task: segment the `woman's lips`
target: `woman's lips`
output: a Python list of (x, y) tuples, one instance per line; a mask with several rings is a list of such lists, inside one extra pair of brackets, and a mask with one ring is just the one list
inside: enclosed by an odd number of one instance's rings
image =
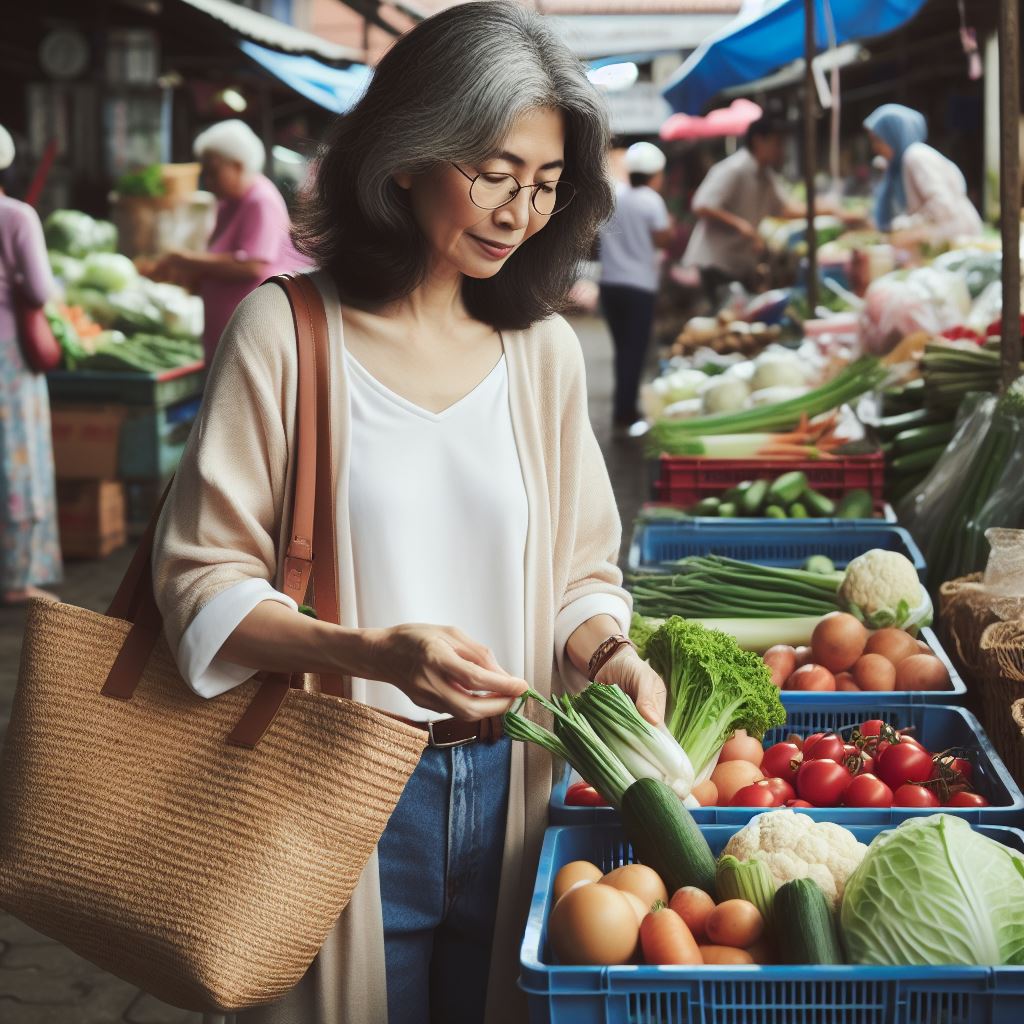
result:
[(469, 235), (477, 244), (480, 249), (488, 258), (498, 260), (506, 258), (514, 249), (514, 245), (504, 245), (494, 242), (485, 240), (474, 235)]

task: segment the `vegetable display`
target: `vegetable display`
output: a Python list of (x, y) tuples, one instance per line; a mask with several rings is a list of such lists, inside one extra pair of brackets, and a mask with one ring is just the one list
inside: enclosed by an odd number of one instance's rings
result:
[(862, 964), (913, 965), (971, 964), (994, 965), (1024, 965), (1024, 857), (973, 830), (965, 820), (941, 814), (905, 821), (893, 830), (881, 833), (871, 844), (859, 867), (848, 880), (840, 917), (843, 940), (850, 962)]
[[(686, 508), (686, 514), (692, 516), (754, 518), (758, 517), (781, 518), (804, 518), (833, 517), (841, 519), (871, 518), (874, 514), (874, 501), (870, 492), (863, 489), (852, 489), (837, 502), (810, 487), (805, 472), (794, 470), (770, 480), (745, 481), (717, 496), (709, 496)], [(671, 519), (667, 514), (661, 518)]]

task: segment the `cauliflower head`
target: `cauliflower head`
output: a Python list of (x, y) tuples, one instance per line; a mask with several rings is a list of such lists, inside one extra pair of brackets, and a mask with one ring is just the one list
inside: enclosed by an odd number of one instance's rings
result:
[(916, 569), (909, 559), (897, 552), (880, 549), (873, 549), (853, 559), (848, 565), (838, 591), (838, 595), (842, 605), (870, 628), (926, 626), (931, 622), (932, 606), (926, 590), (920, 583)]
[(810, 878), (821, 888), (833, 910), (838, 910), (847, 881), (867, 852), (867, 846), (859, 842), (849, 830), (833, 822), (816, 822), (807, 815), (788, 810), (778, 810), (759, 815), (731, 838), (722, 853), (744, 861), (756, 857), (766, 864), (777, 888), (786, 882), (798, 878)]

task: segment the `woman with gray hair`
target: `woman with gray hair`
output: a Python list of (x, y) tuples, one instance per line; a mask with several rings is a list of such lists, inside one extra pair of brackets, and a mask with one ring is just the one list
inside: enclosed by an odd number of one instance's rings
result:
[(262, 173), (265, 162), (265, 146), (248, 125), (236, 118), (217, 123), (200, 134), (194, 142), (194, 153), (202, 163), (202, 174), (207, 187), (219, 199), (216, 220), (206, 253), (177, 251), (166, 254), (154, 271), (154, 276), (196, 285), (204, 301), (204, 350), (209, 364), (223, 331), (239, 302), (265, 279), (279, 273), (302, 269), (307, 266), (290, 242), (290, 220), (285, 201), (273, 183)]
[(605, 108), (578, 60), (541, 17), (508, 0), (484, 0), (451, 8), (419, 24), (383, 57), (363, 98), (329, 133), (298, 227), (301, 247), (321, 268), (312, 275), (328, 314), (342, 625), (302, 616), (279, 586), (294, 449), (296, 355), (291, 311), (280, 288), (260, 287), (242, 303), (224, 335), (201, 412), (159, 524), (154, 555), (155, 593), (180, 670), (196, 693), (211, 698), (264, 669), (330, 673), (348, 678), (351, 696), (424, 729), (428, 745), (350, 902), (302, 983), (276, 1005), (238, 1015), (247, 1024), (407, 1024), (524, 1021), (527, 1009), (517, 984), (518, 954), (547, 814), (553, 767), (548, 753), (501, 737), (500, 717), (528, 685), (542, 693), (581, 689), (589, 678), (623, 686), (649, 721), (661, 721), (664, 685), (626, 640), (631, 606), (617, 566), (621, 528), (611, 485), (589, 421), (583, 358), (575, 333), (557, 313), (613, 201), (605, 164), (609, 132)]

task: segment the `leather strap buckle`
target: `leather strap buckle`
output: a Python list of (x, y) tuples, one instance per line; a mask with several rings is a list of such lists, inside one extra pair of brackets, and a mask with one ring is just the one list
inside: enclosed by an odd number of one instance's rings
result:
[[(478, 734), (472, 734), (459, 738), (448, 740), (442, 740), (435, 737), (435, 721), (427, 721), (428, 741), (428, 746), (438, 749), (446, 749), (465, 745), (476, 742), (479, 737)], [(439, 726), (448, 726), (451, 720), (439, 720)]]

